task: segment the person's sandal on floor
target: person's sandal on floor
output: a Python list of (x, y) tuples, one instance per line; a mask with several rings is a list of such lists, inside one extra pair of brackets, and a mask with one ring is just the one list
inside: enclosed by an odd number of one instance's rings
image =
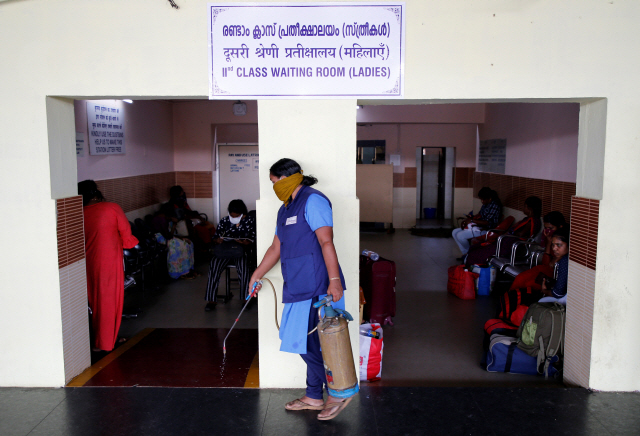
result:
[(309, 404), (305, 402), (300, 399), (295, 400), (285, 404), (285, 409), (290, 411), (307, 410), (324, 410), (324, 404), (319, 405), (315, 405)]
[(323, 409), (326, 410), (336, 407), (338, 408), (329, 414), (324, 416), (318, 415), (317, 420), (330, 420), (338, 416), (343, 409), (349, 404), (353, 397), (348, 398), (338, 402), (333, 402), (325, 404)]

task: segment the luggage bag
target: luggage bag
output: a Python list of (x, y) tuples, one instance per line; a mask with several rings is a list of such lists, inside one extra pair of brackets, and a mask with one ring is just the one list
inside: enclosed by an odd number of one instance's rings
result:
[(364, 307), (364, 320), (368, 322), (393, 325), (392, 317), (396, 316), (396, 297), (395, 293), (396, 277), (396, 267), (395, 262), (380, 257), (378, 261), (374, 261), (365, 256), (360, 255), (360, 286), (362, 287), (365, 299), (367, 303)]
[[(486, 368), (488, 372), (502, 372), (515, 374), (538, 375), (538, 363), (537, 358), (531, 356), (518, 348), (518, 339), (513, 337), (497, 335), (492, 335), (489, 350), (486, 356)], [(550, 365), (548, 374), (553, 375), (556, 371), (554, 367)], [(558, 360), (556, 355), (554, 362)]]
[(447, 290), (462, 300), (476, 299), (475, 284), (474, 280), (478, 278), (480, 275), (466, 270), (464, 265), (455, 265), (448, 268), (448, 277)]

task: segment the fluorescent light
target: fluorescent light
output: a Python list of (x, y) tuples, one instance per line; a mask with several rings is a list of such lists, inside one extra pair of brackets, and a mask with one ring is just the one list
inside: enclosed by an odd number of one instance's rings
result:
[(126, 103), (132, 104), (134, 102), (130, 99), (123, 99), (122, 101)]

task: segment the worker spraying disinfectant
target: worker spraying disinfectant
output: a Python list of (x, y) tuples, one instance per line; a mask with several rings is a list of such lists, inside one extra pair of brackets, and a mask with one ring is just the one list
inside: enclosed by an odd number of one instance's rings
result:
[[(331, 351), (331, 358), (323, 355), (324, 349), (333, 347), (320, 344), (320, 335), (331, 334), (333, 328), (337, 326), (330, 323), (326, 328), (318, 326), (317, 308), (312, 305), (328, 295), (332, 296), (332, 313), (328, 308), (324, 321), (333, 319), (341, 324), (340, 319), (347, 315), (334, 310), (344, 309), (346, 284), (333, 240), (333, 212), (331, 202), (322, 192), (312, 187), (319, 181), (311, 175), (305, 175), (297, 162), (288, 158), (282, 158), (269, 167), (269, 179), (272, 183), (275, 194), (282, 203), (278, 211), (272, 243), (267, 248), (262, 259), (251, 276), (249, 283), (258, 283), (254, 289), (259, 292), (261, 287), (259, 283), (269, 271), (279, 263), (282, 274), (282, 312), (281, 327), (279, 331), (280, 351), (299, 355), (307, 366), (306, 386), (305, 395), (283, 405), (286, 411), (319, 410), (318, 420), (329, 420), (338, 416), (357, 392), (357, 384), (354, 377), (337, 389), (336, 374), (343, 370), (334, 368), (335, 358), (353, 365), (348, 338), (344, 333), (335, 336), (339, 341), (346, 340), (346, 345)], [(326, 402), (324, 398), (325, 387), (329, 388)], [(342, 394), (336, 397), (333, 393)]]
[[(331, 307), (332, 296), (328, 295), (313, 305), (318, 311), (319, 322), (316, 328), (307, 334), (313, 333), (317, 329), (320, 340), (328, 391), (331, 396), (343, 399), (349, 399), (359, 391), (358, 379), (356, 374), (348, 328), (348, 321), (353, 321), (353, 317), (345, 310)], [(247, 302), (236, 319), (223, 342), (223, 352), (226, 357), (226, 340), (244, 311), (251, 297), (255, 295), (257, 286), (262, 285), (262, 281), (253, 283), (251, 291), (247, 297)], [(272, 283), (268, 279), (264, 279), (270, 284), (277, 302), (276, 293)], [(276, 313), (276, 327), (279, 328)]]

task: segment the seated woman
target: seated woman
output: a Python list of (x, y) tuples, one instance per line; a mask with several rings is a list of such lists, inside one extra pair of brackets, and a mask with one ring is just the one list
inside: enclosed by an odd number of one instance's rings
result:
[(188, 228), (191, 233), (205, 244), (210, 244), (215, 234), (216, 230), (215, 226), (211, 223), (203, 219), (197, 211), (193, 211), (188, 204), (185, 192), (180, 185), (176, 185), (170, 188), (170, 199), (168, 203), (172, 206), (172, 215), (180, 220), (184, 219), (188, 220)]
[(250, 263), (249, 260), (249, 246), (255, 241), (256, 233), (255, 221), (252, 216), (248, 214), (247, 208), (245, 204), (242, 200), (236, 199), (229, 202), (228, 211), (229, 215), (221, 219), (216, 231), (218, 238), (213, 242), (216, 244), (231, 243), (231, 241), (244, 247), (243, 254), (239, 257), (235, 258), (219, 257), (214, 254), (210, 264), (209, 273), (205, 297), (207, 303), (205, 307), (206, 312), (212, 310), (217, 305), (217, 291), (221, 274), (232, 260), (235, 264), (240, 281), (240, 288), (243, 293), (247, 292), (249, 285), (248, 281), (251, 275), (251, 271), (248, 271)]
[(505, 234), (513, 236), (504, 238), (501, 244), (500, 253), (496, 253), (497, 249), (497, 241), (487, 242), (471, 246), (465, 261), (465, 265), (482, 264), (486, 264), (491, 257), (495, 255), (502, 257), (506, 257), (510, 256), (512, 246), (516, 241), (525, 240), (539, 233), (541, 226), (541, 222), (540, 218), (542, 206), (542, 202), (539, 197), (531, 196), (525, 200), (524, 208), (525, 218), (511, 226)]
[[(568, 225), (566, 225), (556, 232), (550, 243), (555, 261), (551, 265), (549, 274), (540, 271), (535, 280), (537, 287), (530, 286), (517, 288), (512, 288), (503, 295), (499, 301), (498, 318), (511, 323), (515, 327), (520, 324), (529, 306), (536, 302), (544, 303), (549, 302), (555, 302), (566, 305), (566, 300), (568, 273), (569, 232)], [(556, 280), (553, 279), (553, 271), (556, 263), (558, 268)]]
[(566, 220), (561, 212), (557, 211), (551, 211), (543, 217), (543, 229), (541, 245), (545, 248), (545, 254), (540, 264), (532, 268), (517, 275), (510, 288), (511, 289), (525, 288), (529, 287), (536, 290), (541, 290), (541, 283), (535, 281), (541, 272), (549, 277), (553, 277), (553, 270), (555, 263), (559, 260), (554, 257), (551, 245), (552, 239), (554, 234), (567, 226)]
[(556, 262), (558, 268), (555, 283), (551, 278), (545, 277), (542, 282), (542, 292), (545, 296), (538, 301), (541, 303), (555, 302), (561, 304), (566, 305), (566, 301), (568, 278), (568, 263), (569, 241), (569, 232), (567, 226), (555, 233), (552, 239), (551, 246), (553, 252), (554, 258), (558, 259)]
[(167, 203), (162, 206), (158, 214), (153, 221), (154, 230), (163, 235), (166, 240), (167, 250), (167, 265), (169, 276), (174, 279), (192, 279), (198, 276), (194, 269), (194, 244), (188, 237), (188, 232), (183, 220), (178, 220), (173, 214), (173, 209), (171, 204)]
[(496, 227), (500, 219), (502, 207), (496, 192), (487, 187), (482, 187), (478, 194), (482, 204), (479, 214), (469, 217), (462, 222), (461, 228), (453, 230), (452, 237), (459, 247), (464, 257), (469, 250), (470, 245), (469, 240), (475, 237), (485, 234), (488, 230)]

